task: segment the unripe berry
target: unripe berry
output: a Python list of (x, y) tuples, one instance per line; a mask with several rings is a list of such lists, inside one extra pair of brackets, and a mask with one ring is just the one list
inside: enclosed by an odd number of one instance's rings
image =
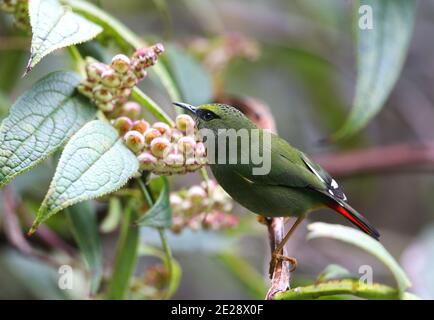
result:
[(148, 122), (144, 120), (137, 120), (133, 122), (132, 130), (134, 130), (138, 131), (143, 134), (148, 130), (150, 126)]
[(122, 84), (124, 87), (131, 88), (135, 86), (138, 82), (138, 80), (136, 76), (133, 72), (127, 72), (122, 78)]
[(152, 125), (153, 128), (159, 130), (161, 134), (167, 136), (168, 138), (171, 134), (171, 130), (170, 126), (165, 123), (161, 122), (157, 122)]
[(201, 158), (205, 156), (206, 154), (206, 148), (203, 142), (197, 142), (195, 148), (195, 155), (197, 158)]
[(151, 153), (147, 152), (142, 152), (137, 158), (139, 162), (140, 168), (140, 170), (144, 171), (148, 171), (152, 170), (155, 166), (157, 162), (157, 160)]
[(174, 193), (173, 193), (171, 194), (170, 195), (170, 203), (172, 207), (173, 211), (178, 211), (180, 208), (183, 202), (183, 200), (178, 194)]
[(122, 114), (130, 118), (131, 119), (135, 119), (139, 116), (141, 111), (141, 107), (138, 103), (130, 101), (130, 102), (125, 103), (122, 107)]
[(176, 142), (181, 138), (184, 136), (182, 132), (179, 130), (175, 128), (173, 130), (172, 128), (171, 136), (170, 134), (171, 140), (172, 142)]
[(132, 91), (131, 88), (119, 88), (118, 90), (117, 88), (115, 92), (117, 97), (122, 98), (128, 99), (131, 94)]
[(118, 87), (121, 83), (121, 80), (118, 74), (112, 69), (108, 69), (102, 73), (101, 78), (101, 82), (106, 86), (112, 88)]
[(161, 55), (165, 50), (164, 46), (162, 45), (164, 44), (158, 43), (153, 46), (153, 48), (154, 52), (158, 55)]
[(111, 92), (106, 88), (101, 85), (98, 85), (93, 88), (93, 90), (94, 98), (99, 101), (103, 102), (107, 102), (112, 100), (113, 98), (113, 96)]
[(162, 137), (158, 137), (154, 139), (153, 139), (150, 146), (151, 151), (153, 154), (154, 155), (158, 157), (162, 157), (165, 153), (166, 152), (168, 152), (171, 145), (171, 144), (167, 138)]
[(149, 146), (154, 139), (161, 136), (161, 133), (157, 129), (151, 128), (144, 133), (145, 145), (148, 146)]
[(132, 130), (132, 131), (127, 132), (124, 137), (125, 142), (128, 147), (134, 152), (138, 152), (143, 149), (145, 143), (144, 142), (145, 140), (143, 136), (140, 132)]
[(92, 80), (99, 81), (101, 78), (102, 73), (107, 69), (104, 64), (98, 62), (94, 62), (92, 63), (88, 63), (86, 66), (86, 72), (89, 79)]
[(167, 164), (174, 168), (178, 168), (183, 166), (184, 162), (184, 156), (181, 154), (175, 153), (171, 153), (164, 159), (166, 163)]
[(138, 66), (134, 69), (134, 73), (138, 80), (140, 81), (144, 79), (147, 75), (147, 71), (143, 69), (139, 66)]
[(195, 126), (195, 122), (191, 116), (185, 114), (181, 114), (176, 117), (176, 127), (183, 132), (187, 132), (189, 133), (193, 132)]
[(187, 193), (187, 196), (193, 204), (198, 204), (202, 203), (203, 200), (208, 197), (207, 193), (206, 192), (202, 187), (198, 186), (194, 186), (190, 188)]
[(181, 138), (180, 138), (177, 145), (180, 151), (187, 154), (191, 154), (193, 152), (196, 145), (196, 141), (191, 137), (189, 136), (185, 136)]
[(93, 98), (93, 92), (92, 87), (88, 86), (87, 84), (81, 83), (77, 86), (77, 89), (80, 93), (88, 98)]
[(98, 108), (104, 112), (110, 112), (114, 111), (115, 107), (115, 103), (111, 101), (107, 101), (109, 102), (97, 102), (97, 104)]
[(133, 123), (130, 118), (126, 117), (127, 116), (123, 116), (118, 118), (113, 121), (113, 127), (115, 127), (121, 135), (124, 135), (126, 132), (131, 130)]
[(112, 59), (111, 65), (115, 71), (121, 73), (121, 74), (125, 73), (129, 70), (131, 63), (130, 59), (126, 56), (122, 54), (115, 55)]

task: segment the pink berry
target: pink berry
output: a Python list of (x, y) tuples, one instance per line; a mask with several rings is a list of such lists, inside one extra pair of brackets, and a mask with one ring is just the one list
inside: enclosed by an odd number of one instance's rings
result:
[(139, 162), (140, 168), (140, 170), (148, 171), (152, 170), (157, 162), (157, 160), (151, 153), (147, 152), (142, 152), (137, 158)]
[(190, 154), (194, 151), (196, 144), (196, 142), (192, 137), (188, 136), (184, 136), (178, 140), (178, 147), (181, 152), (185, 153)]
[(137, 152), (143, 149), (143, 148), (145, 144), (145, 140), (143, 136), (140, 132), (133, 130), (131, 130), (125, 134), (124, 139), (126, 144), (133, 152)]
[(143, 134), (148, 130), (150, 126), (148, 122), (142, 119), (143, 120), (138, 120), (134, 121), (132, 128), (132, 130), (134, 130), (138, 131)]
[(187, 132), (189, 133), (193, 132), (195, 126), (195, 122), (191, 116), (185, 114), (181, 114), (176, 117), (176, 127), (183, 132)]
[(93, 92), (95, 99), (101, 102), (107, 102), (112, 100), (113, 98), (113, 96), (111, 92), (106, 88), (101, 85), (98, 85), (93, 88)]
[(112, 69), (108, 69), (102, 73), (101, 78), (101, 82), (106, 86), (112, 88), (118, 87), (120, 85), (121, 81), (121, 80), (118, 74)]
[(158, 157), (162, 157), (165, 153), (169, 151), (171, 145), (170, 141), (166, 138), (162, 137), (158, 137), (154, 139), (153, 139), (150, 146), (151, 151), (153, 154), (154, 155)]
[(136, 119), (140, 114), (141, 110), (141, 106), (137, 102), (129, 101), (130, 102), (126, 102), (122, 107), (122, 114), (132, 119)]
[(130, 59), (126, 56), (122, 54), (118, 54), (112, 58), (111, 65), (115, 71), (121, 73), (121, 74), (125, 73), (129, 70), (131, 63)]
[(161, 133), (157, 129), (151, 128), (144, 133), (145, 143), (146, 146), (149, 146), (154, 139), (161, 136)]
[(165, 123), (161, 122), (157, 122), (153, 124), (152, 127), (158, 130), (161, 134), (167, 136), (168, 138), (171, 134), (171, 130), (170, 126)]
[(130, 118), (126, 117), (127, 116), (123, 116), (118, 118), (113, 121), (113, 127), (117, 129), (120, 134), (124, 135), (127, 131), (131, 130), (133, 124)]
[(208, 196), (206, 192), (202, 187), (198, 186), (194, 186), (190, 188), (187, 193), (187, 196), (193, 204), (200, 204), (204, 199), (208, 197)]

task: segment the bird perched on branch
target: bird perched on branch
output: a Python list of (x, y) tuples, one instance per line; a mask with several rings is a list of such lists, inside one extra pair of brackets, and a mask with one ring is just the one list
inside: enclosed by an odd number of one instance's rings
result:
[[(339, 213), (367, 234), (378, 240), (379, 234), (373, 226), (360, 214), (348, 204), (346, 197), (335, 180), (322, 168), (311, 160), (302, 152), (293, 147), (287, 142), (271, 132), (259, 128), (236, 108), (223, 104), (208, 104), (197, 107), (178, 102), (174, 104), (194, 114), (197, 118), (197, 126), (201, 133), (205, 132), (205, 143), (208, 148), (208, 155), (213, 154), (213, 161), (210, 161), (210, 166), (215, 178), (231, 197), (252, 212), (265, 217), (296, 217), (296, 221), (272, 254), (270, 269), (271, 275), (277, 260), (282, 259), (289, 261), (296, 267), (296, 259), (282, 256), (282, 249), (296, 228), (311, 211), (322, 208), (329, 208)], [(236, 133), (235, 146), (221, 142), (231, 140), (229, 132)], [(258, 158), (262, 158), (265, 171), (258, 167)], [(243, 144), (243, 140), (248, 139), (249, 145)], [(231, 147), (235, 147), (231, 156)], [(233, 158), (236, 153), (236, 162)], [(268, 167), (264, 164), (269, 161)]]

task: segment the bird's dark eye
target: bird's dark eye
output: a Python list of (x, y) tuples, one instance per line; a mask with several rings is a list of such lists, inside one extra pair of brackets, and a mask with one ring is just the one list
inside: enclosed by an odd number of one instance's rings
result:
[(209, 121), (213, 119), (219, 118), (220, 117), (213, 112), (208, 110), (200, 109), (197, 112), (197, 114), (201, 119), (205, 121)]

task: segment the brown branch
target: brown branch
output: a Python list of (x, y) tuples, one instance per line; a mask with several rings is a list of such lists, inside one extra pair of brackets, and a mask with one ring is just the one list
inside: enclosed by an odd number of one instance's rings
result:
[(15, 195), (11, 187), (7, 186), (3, 189), (4, 211), (4, 229), (5, 235), (9, 242), (20, 251), (25, 254), (30, 255), (35, 253), (33, 249), (23, 234), (17, 214), (16, 215), (18, 204)]
[[(267, 301), (273, 299), (274, 295), (279, 292), (283, 292), (290, 289), (290, 267), (289, 262), (282, 259), (277, 261), (275, 268), (274, 266), (273, 274), (270, 274), (271, 281), (271, 285), (267, 293), (266, 297)], [(273, 253), (276, 248), (280, 243), (283, 239), (285, 235), (285, 218), (265, 218), (263, 222), (266, 224), (268, 230), (271, 253)], [(285, 257), (287, 254), (286, 248), (284, 248), (282, 253)]]
[(419, 144), (399, 144), (387, 146), (372, 147), (368, 149), (345, 152), (334, 154), (314, 156), (314, 159), (328, 171), (332, 175), (336, 177), (345, 177), (364, 174), (383, 173), (402, 172), (407, 170), (424, 169), (434, 169), (434, 143), (423, 143)]

